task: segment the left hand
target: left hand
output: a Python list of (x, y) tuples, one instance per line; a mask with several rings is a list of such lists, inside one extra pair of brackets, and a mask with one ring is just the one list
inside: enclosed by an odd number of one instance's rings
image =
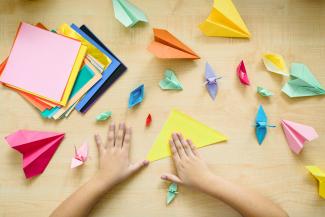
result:
[(145, 166), (149, 165), (149, 161), (145, 160), (140, 161), (136, 163), (130, 163), (129, 156), (129, 151), (131, 143), (131, 128), (126, 126), (124, 123), (120, 123), (117, 131), (115, 128), (115, 124), (110, 124), (109, 127), (107, 139), (104, 143), (99, 135), (95, 135), (95, 140), (97, 145), (99, 156), (99, 168), (95, 176), (97, 181), (101, 181), (104, 185), (104, 187), (108, 189), (119, 183), (123, 181)]

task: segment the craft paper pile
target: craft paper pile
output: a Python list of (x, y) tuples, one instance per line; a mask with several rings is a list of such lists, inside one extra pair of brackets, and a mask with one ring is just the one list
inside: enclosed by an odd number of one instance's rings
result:
[(103, 93), (122, 75), (126, 68), (106, 46), (84, 25), (79, 28), (75, 25), (62, 24), (56, 31), (48, 31), (41, 23), (34, 26), (26, 23), (20, 23), (14, 43), (9, 56), (0, 66), (0, 81), (7, 87), (13, 89), (40, 111), (42, 117), (47, 118), (60, 119), (68, 116), (75, 109), (83, 113), (87, 111), (99, 97)]

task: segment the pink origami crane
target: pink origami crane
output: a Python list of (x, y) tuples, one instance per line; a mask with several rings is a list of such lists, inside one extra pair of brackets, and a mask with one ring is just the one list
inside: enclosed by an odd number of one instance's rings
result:
[(41, 174), (46, 168), (49, 162), (53, 156), (64, 137), (64, 133), (48, 132), (34, 131), (24, 130), (20, 130), (16, 132), (5, 137), (6, 140), (10, 146), (12, 148), (20, 152), (23, 156), (23, 168), (26, 178), (30, 178), (37, 175)]
[(301, 124), (286, 120), (282, 120), (281, 123), (282, 123), (282, 127), (284, 131), (288, 144), (290, 148), (294, 153), (299, 154), (303, 148), (305, 142), (307, 141), (311, 141), (319, 137), (318, 136), (318, 135), (314, 128), (311, 127), (306, 125)]
[(74, 158), (72, 158), (71, 164), (71, 168), (73, 168), (77, 167), (81, 165), (87, 160), (88, 156), (88, 143), (85, 143), (77, 150), (76, 146), (75, 149), (75, 154)]
[(247, 71), (246, 70), (243, 60), (242, 60), (238, 66), (237, 69), (237, 75), (241, 83), (245, 85), (249, 85), (250, 83), (248, 79)]

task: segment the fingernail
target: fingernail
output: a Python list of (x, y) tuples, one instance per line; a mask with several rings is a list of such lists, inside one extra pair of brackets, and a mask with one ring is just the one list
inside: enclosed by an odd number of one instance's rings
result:
[(149, 161), (148, 160), (144, 160), (143, 163), (144, 167), (145, 166), (149, 165)]
[(161, 178), (161, 179), (166, 180), (167, 178), (167, 176), (166, 175), (162, 175)]
[(109, 127), (111, 131), (112, 130), (115, 128), (115, 124), (113, 122), (112, 125), (111, 123)]

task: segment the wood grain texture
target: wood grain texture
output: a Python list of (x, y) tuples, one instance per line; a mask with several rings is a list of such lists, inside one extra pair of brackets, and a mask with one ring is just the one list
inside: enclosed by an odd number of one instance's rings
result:
[[(145, 157), (167, 116), (171, 108), (175, 107), (229, 136), (229, 142), (206, 147), (200, 150), (215, 173), (239, 184), (253, 188), (280, 204), (291, 216), (300, 217), (308, 216), (319, 217), (325, 214), (325, 201), (319, 198), (317, 192), (317, 183), (303, 167), (308, 164), (316, 164), (325, 170), (325, 97), (316, 97), (297, 99), (290, 99), (280, 91), (285, 81), (282, 77), (268, 73), (261, 62), (261, 54), (268, 51), (282, 54), (288, 63), (296, 61), (305, 63), (314, 73), (320, 82), (325, 84), (325, 1), (319, 0), (233, 0), (253, 35), (250, 40), (205, 37), (196, 26), (208, 16), (213, 1), (199, 0), (166, 0), (162, 1), (131, 0), (147, 13), (150, 22), (147, 26), (142, 24), (128, 30), (114, 19), (111, 1), (105, 0), (0, 0), (0, 59), (5, 58), (9, 53), (19, 22), (24, 21), (31, 23), (41, 22), (52, 29), (64, 22), (88, 25), (129, 68), (126, 74), (103, 95), (87, 114), (83, 116), (75, 112), (66, 120), (59, 122), (43, 120), (33, 107), (26, 102), (17, 94), (5, 88), (0, 87), (0, 112), (1, 116), (0, 129), (0, 216), (30, 216), (37, 217), (46, 216), (65, 198), (89, 178), (97, 168), (97, 154), (93, 138), (94, 132), (105, 136), (107, 124), (97, 124), (94, 117), (102, 111), (111, 110), (114, 114), (108, 122), (125, 121), (133, 127), (132, 159), (137, 160)], [(170, 206), (166, 207), (165, 200), (167, 184), (159, 179), (161, 173), (172, 170), (173, 166), (170, 158), (153, 163), (138, 175), (106, 195), (94, 209), (93, 216), (135, 217), (146, 216), (164, 217), (168, 216), (181, 217), (213, 217), (217, 216), (232, 217), (240, 215), (226, 205), (203, 194), (181, 187), (179, 196)], [(21, 168), (21, 158), (18, 153), (10, 149), (2, 138), (18, 129), (28, 129), (66, 132), (66, 137), (44, 173), (40, 176), (30, 180), (25, 180)], [(166, 61), (157, 59), (145, 49), (153, 38), (152, 27), (166, 28), (201, 56), (199, 61)], [(307, 145), (301, 155), (296, 156), (289, 150), (279, 123), (282, 118), (304, 123), (315, 127), (321, 137)], [(279, 126), (270, 130), (262, 146), (258, 145), (252, 127), (259, 102), (263, 104), (271, 123)], [(222, 78), (220, 81), (220, 90), (215, 102), (211, 100), (203, 84), (204, 66), (207, 60)], [(81, 169), (71, 170), (69, 164), (74, 152), (73, 146), (81, 144), (85, 139), (91, 143), (90, 152), (91, 159)], [(175, 70), (185, 89), (180, 92), (161, 91), (158, 84), (166, 68)], [(137, 109), (127, 110), (127, 103), (129, 92), (140, 83), (145, 83), (145, 100)], [(242, 87), (236, 76), (235, 69), (241, 59), (244, 59), (252, 85), (248, 87)], [(256, 88), (259, 84), (274, 92), (275, 96), (265, 100), (256, 94)], [(153, 118), (152, 127), (145, 129), (145, 118), (150, 111)]]

